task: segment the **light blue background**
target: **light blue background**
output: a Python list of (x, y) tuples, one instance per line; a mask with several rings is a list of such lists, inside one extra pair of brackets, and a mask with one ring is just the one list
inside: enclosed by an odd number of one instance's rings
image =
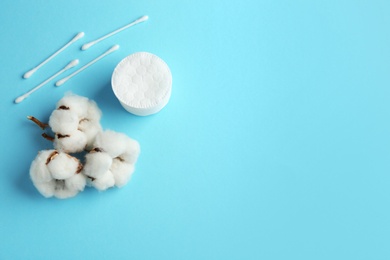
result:
[[(298, 1), (221, 1), (213, 0), (179, 1), (78, 0), (42, 1), (1, 0), (0, 5), (0, 141), (0, 259), (355, 259), (390, 259), (390, 39), (390, 1), (368, 0)], [(90, 188), (70, 200), (45, 199), (35, 190), (29, 178), (29, 166), (39, 150), (51, 148), (51, 144), (40, 137), (42, 131), (25, 118), (30, 114), (47, 121), (56, 103), (68, 90), (97, 101), (103, 112), (102, 124), (104, 128), (124, 132), (140, 142), (142, 150), (132, 181), (123, 188), (100, 193)], [(173, 73), (173, 93), (168, 106), (155, 116), (137, 117), (124, 111), (111, 91), (110, 78), (115, 65), (126, 56), (137, 51), (150, 51), (166, 61)], [(82, 65), (94, 58), (116, 43), (122, 47), (57, 89), (52, 82), (17, 106), (13, 100), (60, 69), (72, 59), (79, 58)], [(146, 14), (150, 16), (150, 20), (110, 38), (83, 53), (79, 48), (84, 43), (97, 38)], [(87, 35), (41, 69), (28, 80), (22, 79), (24, 73), (38, 64), (81, 31)]]

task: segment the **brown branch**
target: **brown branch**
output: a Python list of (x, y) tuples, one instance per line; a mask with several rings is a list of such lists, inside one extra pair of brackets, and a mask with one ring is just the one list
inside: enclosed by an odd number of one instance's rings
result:
[(47, 127), (50, 126), (46, 123), (44, 123), (39, 120), (36, 118), (32, 116), (27, 116), (27, 120), (28, 119), (35, 123), (36, 124), (43, 130)]
[(58, 138), (58, 139), (70, 137), (70, 135), (64, 135), (57, 133), (59, 134), (56, 134)]
[(54, 141), (54, 137), (47, 135), (49, 134), (43, 133), (42, 136), (43, 137), (47, 140), (51, 141), (52, 143)]

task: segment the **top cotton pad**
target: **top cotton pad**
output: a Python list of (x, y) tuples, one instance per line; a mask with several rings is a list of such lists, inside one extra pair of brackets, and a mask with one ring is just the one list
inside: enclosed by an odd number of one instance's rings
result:
[(124, 58), (116, 67), (112, 76), (112, 88), (114, 93), (122, 105), (127, 111), (136, 115), (143, 116), (150, 115), (159, 112), (168, 102), (171, 95), (172, 81), (172, 76), (168, 66), (162, 59), (153, 54), (145, 52), (138, 52)]

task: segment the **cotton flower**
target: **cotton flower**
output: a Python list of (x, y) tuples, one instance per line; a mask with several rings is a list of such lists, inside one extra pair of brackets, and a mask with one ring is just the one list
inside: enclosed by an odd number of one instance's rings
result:
[(78, 159), (67, 154), (54, 150), (43, 150), (45, 151), (40, 151), (32, 163), (30, 169), (30, 176), (33, 183), (39, 192), (46, 198), (53, 197), (63, 199), (73, 197), (83, 190), (86, 184), (86, 177), (81, 173), (82, 169), (82, 166)]
[(100, 191), (103, 191), (114, 186), (115, 184), (115, 180), (111, 171), (110, 172), (109, 170), (104, 173), (98, 178), (88, 178), (88, 184), (93, 187)]
[(113, 175), (115, 181), (115, 185), (118, 187), (122, 187), (123, 186), (130, 180), (131, 176), (135, 169), (135, 168), (134, 164), (132, 164), (119, 160), (121, 159), (115, 158), (112, 163), (110, 169)]
[(97, 135), (93, 144), (93, 149), (86, 156), (85, 165), (83, 171), (85, 175), (91, 177), (91, 185), (100, 190), (104, 190), (113, 186), (121, 187), (125, 185), (129, 180), (134, 171), (134, 167), (140, 152), (140, 148), (138, 142), (130, 138), (124, 134), (108, 130), (100, 133)]
[[(101, 191), (105, 190), (114, 186), (122, 187), (129, 181), (135, 169), (135, 164), (141, 151), (138, 142), (121, 133), (108, 130), (103, 133), (100, 124), (101, 112), (95, 102), (87, 98), (70, 94), (58, 101), (56, 108), (51, 114), (48, 125), (31, 116), (27, 118), (35, 123), (42, 129), (46, 129), (49, 125), (55, 137), (44, 132), (41, 136), (53, 142), (55, 149), (40, 151), (30, 166), (30, 174), (33, 184), (44, 197), (68, 198), (75, 196), (78, 192), (82, 191), (87, 184)], [(67, 153), (77, 153), (85, 150), (90, 151), (85, 156), (85, 162), (84, 166), (74, 157)]]
[(114, 159), (118, 159), (121, 161), (131, 164), (135, 164), (138, 158), (140, 151), (140, 147), (137, 141), (132, 139), (126, 135), (122, 133), (115, 132), (110, 130), (105, 131), (100, 133), (96, 136), (94, 144), (93, 143), (94, 148), (102, 149), (102, 150), (110, 155)]
[(74, 94), (66, 94), (65, 96), (58, 101), (56, 105), (57, 109), (61, 109), (70, 111), (78, 116), (78, 118), (86, 118), (88, 115), (89, 99), (85, 97), (76, 95)]
[(103, 130), (100, 125), (101, 112), (95, 102), (87, 98), (71, 94), (72, 95), (67, 95), (58, 101), (56, 110), (53, 111), (49, 120), (49, 125), (55, 134), (54, 141), (54, 145), (55, 149), (68, 153), (74, 153), (83, 151), (85, 149), (89, 150), (91, 147), (96, 135)]
[(84, 174), (88, 176), (90, 181), (89, 184), (99, 190), (105, 190), (115, 185), (115, 180), (111, 171), (110, 170), (113, 160), (109, 154), (103, 152), (99, 149), (92, 149), (85, 157), (86, 162), (83, 171)]
[(54, 133), (60, 133), (65, 134), (70, 133), (76, 130), (77, 130), (79, 123), (79, 118), (77, 114), (73, 113), (72, 114), (69, 110), (65, 110), (61, 108), (57, 108), (57, 109), (53, 111), (50, 117), (49, 121), (49, 125)]
[(75, 153), (83, 151), (86, 148), (87, 144), (87, 139), (86, 135), (82, 132), (77, 130), (68, 134), (65, 134), (65, 135), (57, 133), (54, 138), (54, 148), (60, 151), (62, 151), (68, 153)]

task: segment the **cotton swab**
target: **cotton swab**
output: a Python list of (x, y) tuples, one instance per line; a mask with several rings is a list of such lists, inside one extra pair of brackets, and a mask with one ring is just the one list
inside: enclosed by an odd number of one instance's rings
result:
[(98, 39), (85, 44), (81, 47), (82, 50), (86, 50), (95, 44), (121, 31), (137, 24), (145, 21), (148, 20), (149, 17), (146, 15), (134, 21), (129, 24), (122, 27)]
[(80, 32), (70, 41), (57, 51), (44, 61), (40, 64), (24, 74), (23, 77), (27, 79), (41, 67), (51, 60), (52, 59), (57, 55), (64, 50), (73, 43), (80, 39), (81, 38), (85, 36), (84, 32)]
[(113, 52), (119, 49), (119, 45), (115, 45), (112, 47), (107, 51), (93, 60), (82, 67), (68, 76), (56, 82), (56, 84), (55, 84), (57, 87), (62, 85), (63, 84), (68, 80), (85, 69), (93, 64), (104, 57)]
[(80, 60), (76, 59), (72, 61), (66, 66), (62, 69), (46, 80), (40, 84), (23, 95), (22, 95), (15, 99), (14, 103), (20, 103), (32, 93), (40, 88), (53, 79), (62, 73), (71, 68), (75, 66), (80, 62), (78, 61)]

